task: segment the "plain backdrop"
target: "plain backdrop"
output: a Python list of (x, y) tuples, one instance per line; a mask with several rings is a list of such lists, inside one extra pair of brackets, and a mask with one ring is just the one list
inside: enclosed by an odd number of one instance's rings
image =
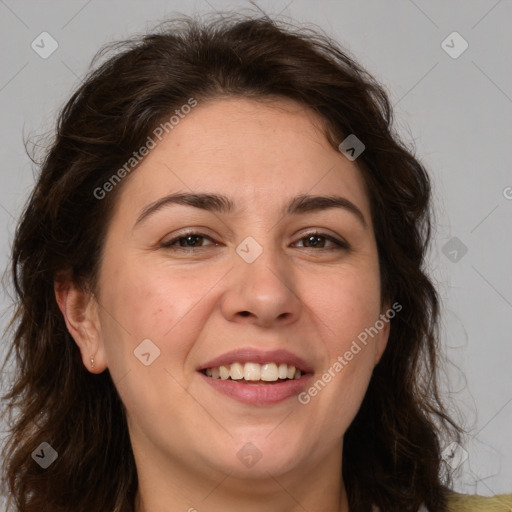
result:
[[(429, 170), (433, 180), (437, 224), (428, 265), (443, 300), (442, 341), (448, 361), (444, 395), (463, 416), (469, 434), (464, 446), (456, 447), (452, 465), (458, 465), (455, 488), (462, 492), (486, 495), (512, 491), (512, 375), (512, 279), (510, 269), (512, 258), (512, 175), (511, 171), (512, 115), (512, 2), (508, 0), (477, 1), (367, 0), (294, 0), (258, 1), (257, 6), (243, 1), (124, 1), (28, 1), (0, 0), (0, 122), (0, 267), (6, 268), (16, 222), (33, 183), (36, 170), (26, 155), (23, 138), (45, 134), (54, 127), (56, 114), (87, 70), (94, 53), (105, 43), (142, 33), (176, 13), (186, 14), (261, 8), (270, 15), (281, 14), (300, 24), (315, 23), (337, 40), (388, 89), (394, 107), (397, 130)], [(41, 40), (41, 32), (47, 32), (59, 46), (48, 58), (42, 58), (30, 44)], [(9, 288), (2, 294), (0, 328), (6, 325), (12, 310)], [(0, 357), (4, 356), (8, 341), (2, 338)], [(5, 391), (10, 374), (2, 376)], [(44, 47), (51, 50), (50, 38)]]

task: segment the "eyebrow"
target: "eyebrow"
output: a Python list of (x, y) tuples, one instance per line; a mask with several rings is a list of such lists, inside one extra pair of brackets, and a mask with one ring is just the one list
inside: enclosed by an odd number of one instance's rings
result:
[[(235, 208), (235, 203), (224, 195), (207, 193), (175, 193), (164, 197), (150, 204), (143, 208), (136, 221), (134, 227), (152, 215), (164, 208), (176, 204), (189, 206), (216, 213), (231, 213)], [(353, 214), (362, 224), (366, 229), (367, 223), (365, 217), (359, 208), (353, 203), (344, 197), (336, 195), (322, 196), (304, 194), (295, 197), (290, 201), (285, 209), (285, 215), (291, 215), (302, 214), (335, 208), (339, 208), (347, 211)]]

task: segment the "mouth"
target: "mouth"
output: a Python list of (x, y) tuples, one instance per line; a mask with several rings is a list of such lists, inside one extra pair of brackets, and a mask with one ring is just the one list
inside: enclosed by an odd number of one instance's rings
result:
[(197, 369), (204, 381), (216, 391), (240, 402), (252, 405), (273, 405), (299, 394), (304, 389), (313, 373), (312, 368), (301, 358), (287, 351), (279, 350), (265, 352), (248, 348), (237, 350), (214, 359)]

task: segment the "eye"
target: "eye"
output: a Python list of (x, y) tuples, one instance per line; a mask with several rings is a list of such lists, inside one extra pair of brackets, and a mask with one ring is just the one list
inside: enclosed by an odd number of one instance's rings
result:
[[(161, 248), (171, 249), (175, 249), (179, 250), (182, 249), (186, 250), (199, 248), (205, 246), (201, 243), (206, 240), (213, 241), (210, 237), (202, 233), (198, 232), (188, 232), (181, 235), (173, 239), (166, 242), (161, 243)], [(212, 245), (211, 243), (206, 245)], [(214, 245), (219, 245), (215, 243)]]
[[(186, 232), (166, 242), (160, 243), (162, 248), (173, 250), (191, 250), (198, 249), (212, 245), (220, 245), (215, 242), (209, 236), (199, 232)], [(302, 248), (309, 248), (321, 250), (349, 250), (349, 245), (344, 241), (327, 234), (315, 231), (307, 234), (299, 239), (299, 242), (303, 242)], [(212, 242), (205, 245), (205, 241)]]
[[(344, 241), (340, 240), (330, 235), (323, 233), (315, 231), (307, 234), (298, 241), (304, 241), (303, 246), (305, 248), (316, 248), (320, 250), (334, 250), (349, 249), (349, 245)], [(335, 245), (330, 247), (325, 247), (327, 241)]]

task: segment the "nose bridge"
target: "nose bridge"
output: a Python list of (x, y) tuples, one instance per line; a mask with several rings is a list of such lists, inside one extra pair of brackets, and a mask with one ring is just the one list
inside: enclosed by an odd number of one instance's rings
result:
[(282, 254), (281, 245), (275, 238), (273, 229), (266, 232), (262, 229), (254, 236), (248, 236), (237, 246), (236, 252), (241, 261), (239, 263), (240, 271), (243, 275), (246, 283), (250, 284), (253, 289), (278, 288), (290, 286), (288, 282), (291, 277), (286, 266), (284, 261), (285, 255)]
[(235, 251), (235, 266), (231, 274), (224, 302), (224, 315), (232, 319), (237, 315), (245, 317), (250, 316), (259, 322), (266, 323), (285, 318), (291, 320), (298, 317), (300, 310), (300, 302), (295, 291), (293, 270), (286, 262), (286, 256), (282, 251), (281, 246), (271, 230), (266, 232), (262, 229), (254, 236), (248, 236), (240, 242)]

